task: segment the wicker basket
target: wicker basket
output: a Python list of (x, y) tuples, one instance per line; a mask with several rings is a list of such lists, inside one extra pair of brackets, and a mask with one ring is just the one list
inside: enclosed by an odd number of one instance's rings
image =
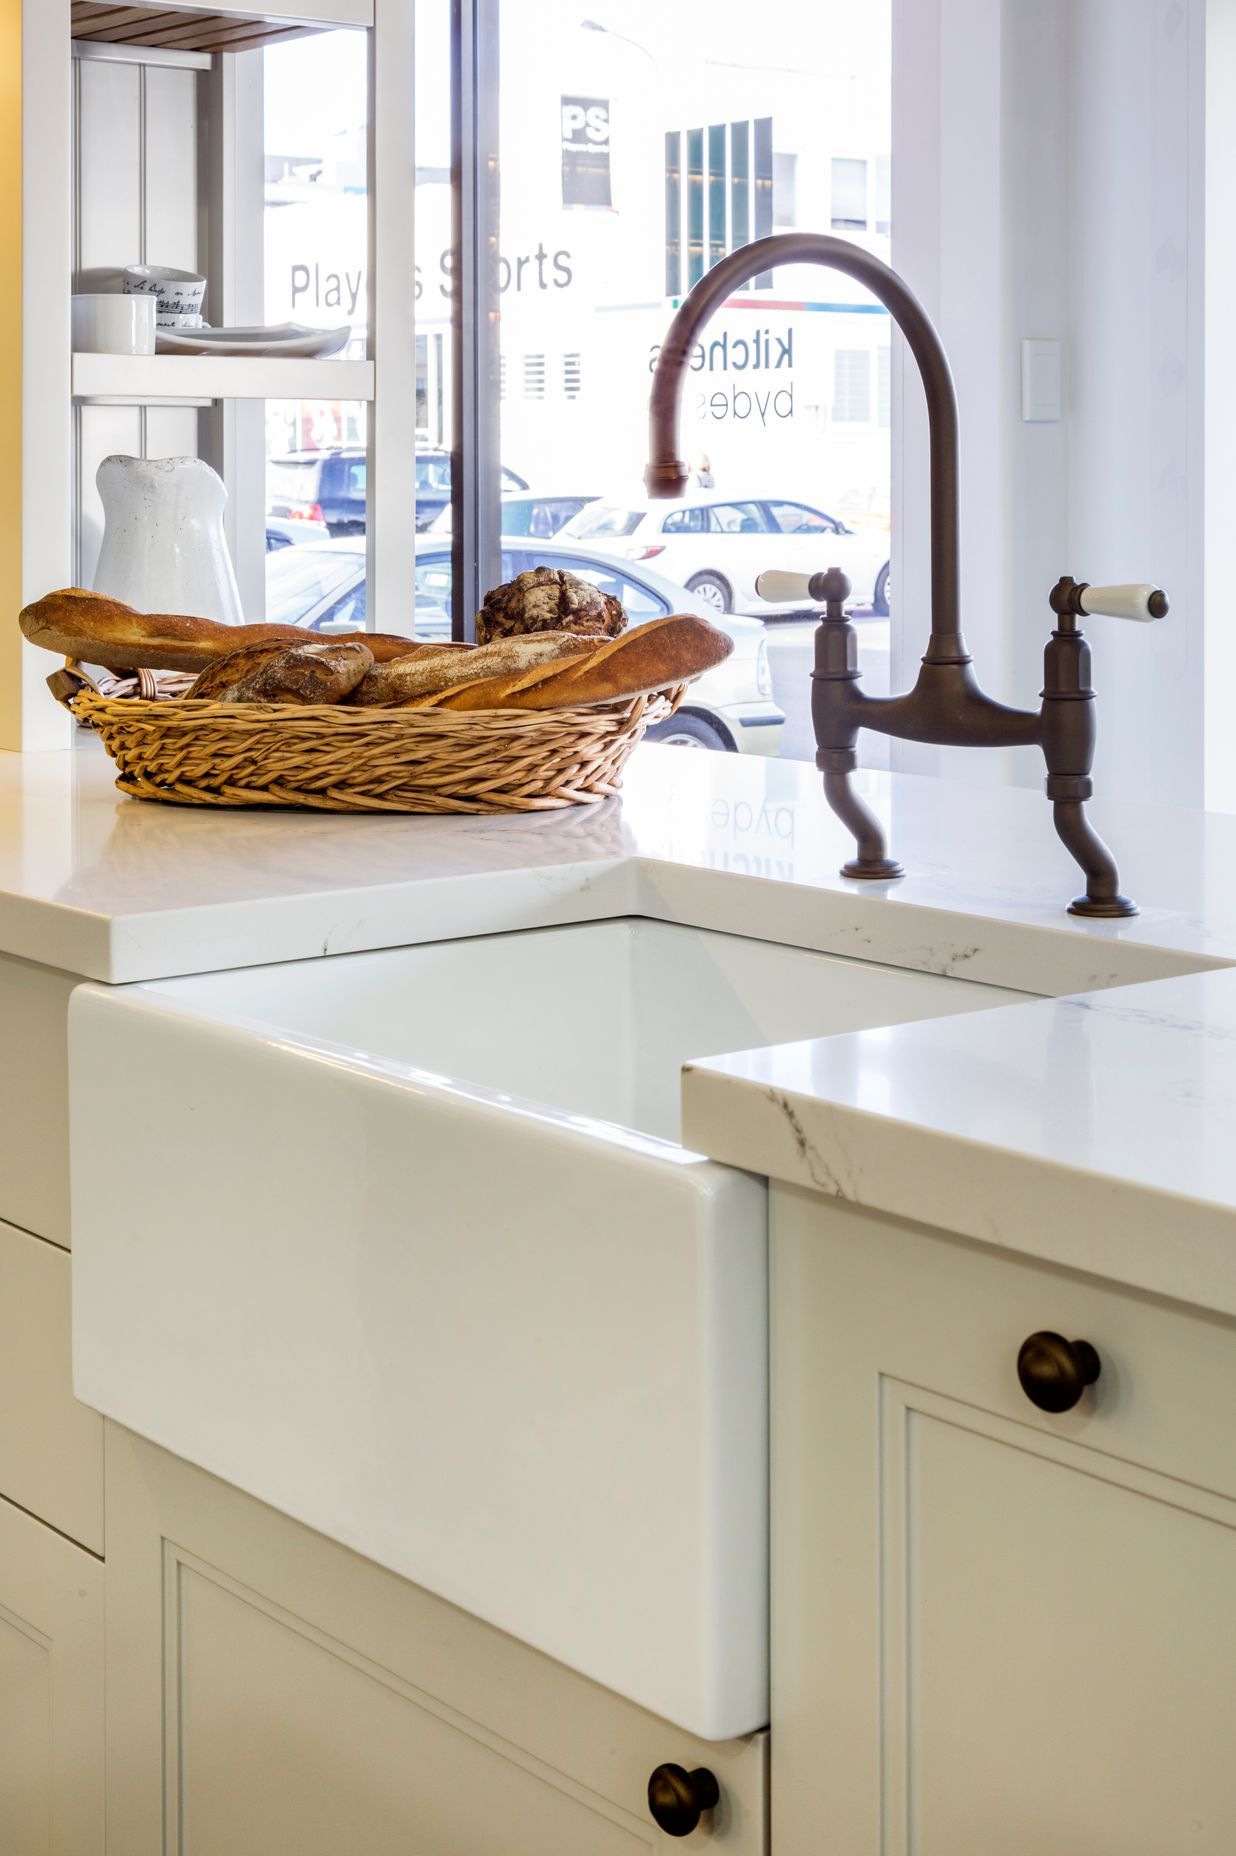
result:
[(83, 688), (68, 704), (78, 719), (98, 732), (119, 770), (118, 789), (137, 798), (194, 805), (305, 808), (332, 811), (474, 814), (543, 811), (602, 801), (618, 790), (623, 766), (648, 726), (673, 714), (686, 685), (612, 706), (542, 711), (360, 708), (105, 698)]

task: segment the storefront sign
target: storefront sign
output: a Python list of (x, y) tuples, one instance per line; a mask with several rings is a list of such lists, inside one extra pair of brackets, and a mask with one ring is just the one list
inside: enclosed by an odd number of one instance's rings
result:
[(610, 129), (609, 100), (562, 96), (561, 101), (562, 200), (563, 207), (611, 209), (612, 204), (610, 178)]

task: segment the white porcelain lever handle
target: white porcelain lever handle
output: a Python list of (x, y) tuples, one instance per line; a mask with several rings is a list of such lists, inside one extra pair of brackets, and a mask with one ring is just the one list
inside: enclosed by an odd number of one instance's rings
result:
[(810, 575), (778, 570), (767, 570), (757, 575), (756, 590), (759, 597), (772, 603), (810, 599)]
[(1078, 604), (1085, 615), (1104, 615), (1141, 622), (1148, 622), (1165, 617), (1168, 611), (1167, 597), (1161, 590), (1148, 583), (1132, 583), (1120, 585), (1098, 586), (1088, 585), (1081, 591)]
[(839, 595), (843, 601), (848, 598), (852, 589), (848, 577), (831, 568), (828, 572), (836, 577), (834, 587), (826, 590), (825, 583), (827, 577), (825, 573), (809, 575), (780, 570), (765, 570), (757, 576), (755, 586), (758, 596), (771, 603), (787, 603), (793, 601), (812, 601), (821, 602), (835, 596), (838, 584), (845, 589)]

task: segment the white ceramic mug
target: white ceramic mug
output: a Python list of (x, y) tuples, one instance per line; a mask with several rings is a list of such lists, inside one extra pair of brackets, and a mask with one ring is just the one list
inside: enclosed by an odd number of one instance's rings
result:
[(176, 319), (200, 316), (207, 283), (205, 276), (165, 266), (138, 264), (125, 267), (123, 274), (123, 290), (126, 295), (151, 296), (157, 301), (157, 321), (160, 326), (173, 326)]
[(155, 353), (156, 301), (150, 295), (92, 294), (75, 294), (71, 301), (72, 346), (75, 352), (95, 352), (150, 356)]

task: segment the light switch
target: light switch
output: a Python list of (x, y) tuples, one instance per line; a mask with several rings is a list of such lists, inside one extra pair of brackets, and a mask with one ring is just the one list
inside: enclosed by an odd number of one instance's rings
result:
[(1056, 422), (1061, 418), (1061, 345), (1058, 340), (1025, 338), (1022, 343), (1022, 422)]

